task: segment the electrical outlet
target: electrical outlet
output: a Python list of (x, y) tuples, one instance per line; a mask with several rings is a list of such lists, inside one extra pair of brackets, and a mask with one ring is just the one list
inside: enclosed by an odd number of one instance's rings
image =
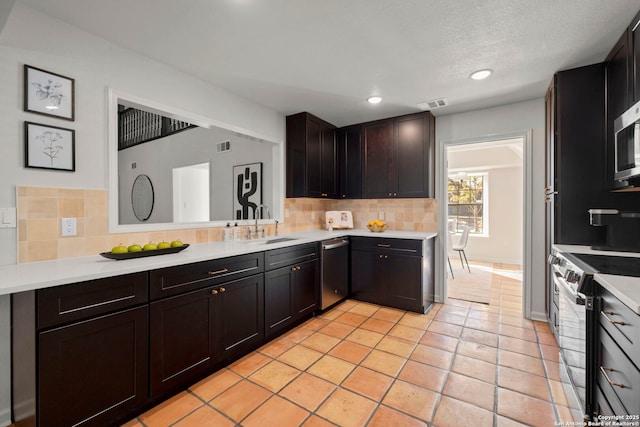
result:
[(379, 211), (378, 214), (378, 219), (383, 220), (385, 219), (385, 216), (384, 211)]
[(61, 221), (61, 234), (63, 237), (72, 236), (76, 236), (77, 234), (77, 219), (75, 218), (62, 218)]

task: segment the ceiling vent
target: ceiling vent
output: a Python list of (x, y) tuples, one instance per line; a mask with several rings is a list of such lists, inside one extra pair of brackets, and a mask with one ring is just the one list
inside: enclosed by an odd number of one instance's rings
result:
[(230, 151), (231, 149), (230, 140), (228, 140), (218, 143), (217, 144), (217, 153), (221, 153)]
[(440, 99), (436, 99), (430, 100), (417, 104), (418, 107), (423, 110), (432, 110), (443, 107), (447, 106), (448, 104), (445, 98), (438, 98)]

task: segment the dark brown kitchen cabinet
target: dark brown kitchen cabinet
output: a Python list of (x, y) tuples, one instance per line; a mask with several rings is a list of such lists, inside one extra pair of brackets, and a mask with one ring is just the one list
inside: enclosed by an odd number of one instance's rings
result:
[(361, 124), (363, 159), (363, 198), (369, 198), (423, 198), (432, 196), (434, 182), (435, 118), (428, 112), (424, 112)]
[(151, 352), (150, 373), (151, 396), (156, 397), (164, 395), (191, 383), (211, 370), (214, 364), (215, 353), (214, 330), (214, 303), (210, 288), (207, 288), (153, 302), (150, 306), (150, 348)]
[(112, 425), (132, 417), (148, 400), (148, 364), (149, 360), (148, 333), (148, 291), (147, 272), (138, 273), (19, 293), (12, 295), (12, 376), (13, 408), (16, 425), (59, 426), (99, 426)]
[(182, 389), (214, 369), (221, 362), (230, 360), (251, 350), (261, 344), (264, 338), (264, 317), (263, 313), (264, 301), (263, 274), (255, 275), (152, 302), (150, 309), (151, 393), (154, 398)]
[(123, 419), (134, 413), (148, 398), (148, 308), (144, 306), (83, 321), (39, 333), (38, 341), (40, 356), (38, 366), (39, 377), (38, 410), (40, 427), (51, 426), (103, 426), (111, 424), (115, 419)]
[(267, 251), (266, 256), (265, 289), (265, 333), (268, 338), (278, 335), (308, 316), (318, 309), (319, 295), (319, 271), (318, 248), (317, 243)]
[(430, 261), (433, 255), (433, 238), (426, 241), (420, 240), (392, 239), (361, 237), (351, 237), (351, 256), (351, 295), (355, 299), (406, 310), (424, 313), (429, 307), (433, 301), (433, 268)]
[(357, 199), (362, 197), (362, 163), (361, 140), (361, 127), (357, 125), (341, 128), (336, 130), (336, 136), (338, 156), (339, 196), (339, 198), (348, 199)]
[(630, 104), (632, 105), (640, 101), (640, 13), (639, 11), (631, 23), (628, 30), (630, 34), (630, 38), (631, 68), (631, 76), (630, 74), (633, 90), (633, 96)]
[(599, 286), (599, 296), (597, 306), (599, 313), (599, 323), (597, 335), (596, 362), (595, 372), (596, 378), (595, 395), (597, 415), (620, 415), (637, 416), (640, 412), (640, 390), (638, 386), (640, 382), (640, 351), (637, 346), (640, 341), (640, 316), (629, 308), (619, 299), (603, 287)]
[(337, 150), (335, 135), (335, 126), (323, 120), (308, 113), (304, 112), (286, 117), (286, 153), (287, 157), (286, 178), (286, 187), (287, 197), (295, 197), (338, 198)]
[[(631, 104), (633, 93), (631, 74), (632, 69), (630, 32), (627, 29), (619, 39), (610, 52), (605, 61), (606, 73), (606, 142), (607, 146), (606, 157), (606, 179), (611, 189), (626, 185), (624, 181), (618, 182), (614, 180), (615, 164), (615, 145), (614, 122)], [(622, 137), (629, 138), (633, 136), (629, 134), (623, 134)]]
[(604, 143), (604, 124), (605, 70), (603, 64), (596, 64), (583, 67), (562, 71), (555, 74), (548, 90), (546, 100), (547, 121), (546, 125), (547, 183), (545, 199), (549, 211), (547, 221), (554, 225), (549, 230), (552, 239), (549, 243), (588, 245), (597, 244), (604, 237), (602, 229), (590, 225), (588, 210), (594, 208), (603, 208), (611, 205), (612, 201), (606, 183), (603, 159), (606, 147)]

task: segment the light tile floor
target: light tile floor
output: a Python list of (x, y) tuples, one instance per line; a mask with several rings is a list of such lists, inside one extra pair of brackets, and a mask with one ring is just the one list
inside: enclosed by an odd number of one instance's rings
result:
[(573, 421), (560, 383), (557, 344), (546, 323), (526, 320), (522, 315), (522, 283), (508, 275), (497, 274), (492, 276), (491, 301), (489, 305), (450, 299), (447, 304), (436, 304), (428, 314), (422, 315), (349, 300), (300, 326), (127, 423), (126, 426), (306, 426), (404, 426), (553, 426), (555, 421)]

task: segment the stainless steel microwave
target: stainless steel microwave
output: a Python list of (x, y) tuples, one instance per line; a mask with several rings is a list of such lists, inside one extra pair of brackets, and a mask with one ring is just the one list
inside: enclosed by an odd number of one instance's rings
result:
[(623, 180), (640, 175), (640, 101), (626, 111), (614, 121), (615, 143), (615, 180)]

